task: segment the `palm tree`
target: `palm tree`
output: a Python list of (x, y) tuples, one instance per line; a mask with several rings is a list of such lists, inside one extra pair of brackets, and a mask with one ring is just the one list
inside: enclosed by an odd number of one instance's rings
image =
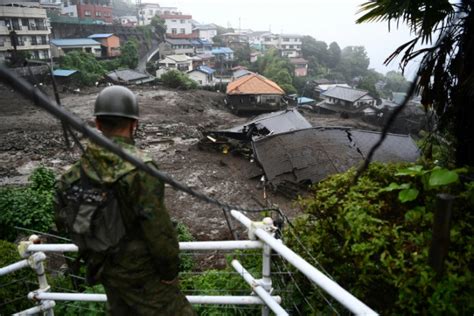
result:
[[(456, 1), (442, 0), (374, 0), (362, 4), (360, 12), (363, 14), (356, 23), (380, 21), (387, 21), (390, 27), (395, 22), (397, 26), (400, 22), (406, 23), (414, 35), (413, 39), (397, 48), (386, 60), (386, 64), (392, 62), (396, 56), (402, 56), (400, 66), (403, 71), (408, 63), (418, 57), (423, 57), (416, 80), (416, 92), (421, 93), (423, 105), (434, 112), (436, 116), (436, 130), (448, 139), (453, 139), (454, 158), (456, 165), (460, 166), (467, 165), (474, 166), (474, 128), (471, 127), (474, 122), (474, 16), (472, 12), (474, 5), (474, 0), (460, 0)], [(433, 45), (433, 37), (437, 37), (436, 41)], [(423, 48), (419, 48), (421, 44), (425, 44)]]

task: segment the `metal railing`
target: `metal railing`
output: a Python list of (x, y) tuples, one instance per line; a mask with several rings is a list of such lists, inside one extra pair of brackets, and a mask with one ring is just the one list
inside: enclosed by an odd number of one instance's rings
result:
[[(271, 294), (273, 290), (271, 274), (271, 254), (273, 250), (302, 273), (313, 283), (325, 291), (342, 305), (356, 315), (378, 315), (371, 309), (328, 277), (286, 246), (279, 240), (274, 238), (275, 227), (271, 218), (266, 218), (260, 222), (252, 221), (240, 212), (234, 210), (230, 212), (233, 217), (248, 229), (249, 240), (221, 241), (179, 242), (180, 251), (238, 250), (262, 249), (262, 279), (255, 279), (237, 259), (232, 260), (231, 265), (237, 272), (249, 285), (254, 295), (245, 296), (225, 295), (216, 296), (204, 295), (190, 295), (186, 296), (191, 304), (199, 304), (262, 305), (262, 315), (269, 315), (270, 311), (277, 315), (288, 315), (287, 311), (281, 306), (282, 298)], [(78, 247), (73, 244), (36, 244), (38, 237), (32, 234), (29, 241), (21, 242), (19, 246), (20, 255), (25, 259), (0, 269), (0, 276), (28, 267), (36, 271), (39, 285), (37, 290), (28, 293), (28, 298), (40, 303), (36, 306), (20, 312), (14, 315), (30, 315), (36, 313), (43, 312), (47, 315), (54, 315), (55, 301), (75, 301), (106, 302), (107, 298), (105, 294), (65, 293), (51, 292), (45, 275), (44, 262), (47, 252), (78, 252)]]

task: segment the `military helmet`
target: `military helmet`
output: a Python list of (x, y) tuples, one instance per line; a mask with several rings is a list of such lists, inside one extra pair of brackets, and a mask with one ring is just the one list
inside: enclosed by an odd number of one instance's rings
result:
[(112, 86), (104, 89), (100, 92), (95, 102), (94, 112), (94, 116), (115, 116), (135, 119), (139, 119), (139, 112), (138, 105), (136, 97), (132, 91), (125, 87), (121, 86)]

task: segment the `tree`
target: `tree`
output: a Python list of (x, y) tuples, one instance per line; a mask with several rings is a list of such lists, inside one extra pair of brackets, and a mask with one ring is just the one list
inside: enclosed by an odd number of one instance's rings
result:
[(327, 73), (328, 64), (330, 57), (328, 52), (328, 48), (327, 44), (323, 41), (318, 41), (310, 36), (302, 36), (302, 45), (301, 52), (303, 56), (308, 61), (309, 75), (314, 76), (323, 75)]
[(385, 85), (383, 89), (384, 91), (388, 93), (395, 92), (406, 92), (409, 88), (410, 84), (403, 75), (402, 73), (395, 71), (388, 71), (385, 77)]
[(368, 58), (366, 50), (363, 46), (348, 46), (343, 49), (341, 53), (341, 62), (339, 63), (338, 70), (344, 75), (346, 80), (350, 82), (355, 78), (362, 77), (366, 74), (368, 67), (370, 63), (370, 59)]
[(62, 59), (60, 63), (61, 68), (70, 69), (79, 71), (78, 77), (80, 82), (85, 85), (94, 85), (98, 80), (102, 78), (106, 71), (100, 62), (90, 53), (79, 51), (71, 51), (65, 55)]
[(120, 60), (120, 64), (121, 64), (130, 68), (131, 69), (135, 69), (138, 65), (139, 58), (138, 55), (138, 45), (136, 41), (130, 40), (129, 40), (122, 46), (121, 51)]
[(276, 82), (285, 92), (289, 94), (297, 92), (293, 85), (293, 77), (294, 69), (288, 59), (280, 57), (275, 49), (269, 49), (263, 57), (258, 59), (257, 64), (257, 71), (269, 79)]
[(150, 24), (154, 29), (155, 32), (160, 38), (164, 38), (164, 36), (166, 33), (167, 28), (166, 27), (165, 20), (164, 20), (158, 16), (154, 16), (151, 20)]
[[(474, 83), (474, 4), (472, 0), (451, 1), (447, 0), (381, 0), (367, 2), (361, 6), (362, 16), (356, 21), (359, 23), (377, 21), (386, 21), (390, 25), (394, 21), (397, 25), (401, 22), (406, 23), (414, 34), (414, 38), (396, 49), (394, 53), (387, 58), (386, 63), (391, 63), (400, 53), (402, 57), (400, 65), (403, 71), (408, 63), (413, 60), (423, 57), (416, 81), (416, 90), (421, 93), (423, 106), (428, 109), (433, 109), (437, 116), (436, 128), (438, 133), (446, 136), (445, 139), (454, 138), (454, 143), (449, 145), (454, 149), (454, 159), (457, 166), (474, 165), (474, 139), (471, 127), (474, 117), (474, 99), (472, 95)], [(419, 48), (419, 44), (432, 44), (433, 35), (438, 36), (434, 46)]]
[(380, 95), (376, 88), (376, 83), (383, 79), (383, 75), (379, 73), (373, 69), (369, 69), (366, 73), (360, 80), (358, 83), (357, 88), (365, 90), (369, 92), (371, 96), (372, 96), (379, 99)]
[(341, 50), (337, 42), (333, 42), (329, 45), (328, 52), (328, 57), (327, 64), (329, 68), (336, 68), (336, 67), (339, 63), (341, 59)]

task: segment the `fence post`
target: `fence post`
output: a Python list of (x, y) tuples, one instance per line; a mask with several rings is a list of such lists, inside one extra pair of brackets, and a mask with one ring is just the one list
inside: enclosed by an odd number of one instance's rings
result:
[[(260, 282), (263, 288), (271, 295), (272, 290), (271, 267), (271, 251), (272, 251), (270, 246), (264, 243), (262, 253), (262, 278)], [(268, 217), (263, 220), (264, 229), (269, 232), (274, 231), (273, 220)], [(269, 307), (266, 305), (262, 305), (262, 316), (268, 316), (270, 311)], [(272, 234), (273, 237), (273, 233)]]

